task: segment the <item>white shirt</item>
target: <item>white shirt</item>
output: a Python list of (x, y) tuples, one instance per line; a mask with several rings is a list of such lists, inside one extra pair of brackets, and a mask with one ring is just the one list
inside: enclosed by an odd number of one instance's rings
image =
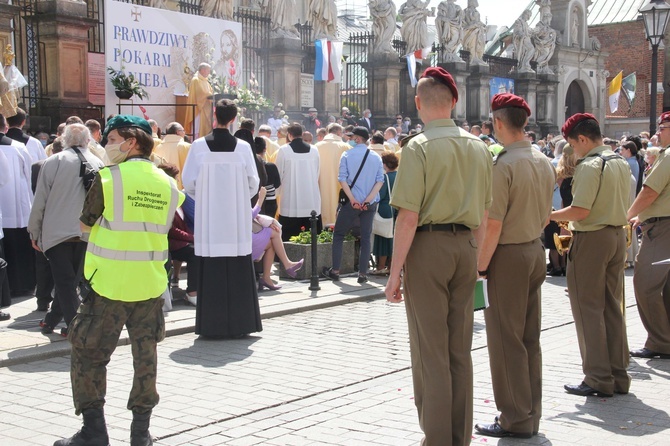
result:
[[(9, 162), (4, 152), (0, 151), (0, 188), (9, 181), (10, 169)], [(2, 229), (2, 209), (0, 205), (0, 241), (4, 236)]]
[(278, 169), (282, 184), (279, 190), (280, 201), (279, 214), (285, 217), (310, 217), (312, 209), (316, 211), (317, 215), (321, 215), (321, 196), (318, 182), (320, 169), (319, 153), (316, 147), (312, 145), (308, 153), (295, 153), (288, 143), (280, 148), (275, 163)]
[(284, 123), (283, 119), (279, 118), (270, 117), (267, 122), (267, 126), (268, 124), (271, 128), (272, 130), (271, 137), (272, 137), (276, 139), (277, 135), (277, 131)]
[(238, 139), (234, 152), (212, 152), (203, 137), (193, 141), (185, 163), (182, 178), (184, 189), (195, 201), (194, 246), (196, 255), (207, 257), (233, 257), (249, 255), (252, 249), (252, 211), (250, 201), (257, 191), (260, 182), (256, 169), (251, 148), (248, 143)]
[(31, 170), (32, 158), (23, 144), (13, 140), (11, 145), (0, 145), (0, 150), (5, 156), (9, 173), (5, 184), (0, 187), (0, 212), (2, 215), (2, 226), (5, 228), (22, 228), (27, 227), (33, 198), (31, 186)]

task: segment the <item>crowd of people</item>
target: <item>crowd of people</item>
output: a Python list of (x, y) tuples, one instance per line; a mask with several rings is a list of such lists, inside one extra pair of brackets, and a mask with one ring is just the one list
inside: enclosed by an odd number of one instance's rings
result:
[[(566, 275), (584, 374), (582, 383), (564, 385), (568, 394), (609, 397), (630, 391), (629, 357), (670, 358), (668, 267), (651, 265), (670, 256), (670, 164), (663, 149), (670, 144), (670, 112), (661, 115), (658, 133), (604, 139), (595, 116), (582, 112), (568, 119), (558, 134), (540, 138), (525, 129), (532, 111), (523, 98), (510, 94), (495, 95), (491, 104), (492, 119), (475, 126), (450, 119), (459, 94), (454, 80), (446, 70), (430, 67), (418, 82), (416, 101), (420, 124), (398, 114), (390, 125), (378, 128), (368, 109), (356, 120), (346, 107), (323, 123), (313, 108), (303, 122), (287, 122), (279, 106), (263, 125), (239, 117), (234, 101), (217, 101), (213, 130), (190, 143), (180, 122), (167, 123), (163, 133), (157, 122), (129, 115), (110, 116), (105, 125), (70, 116), (53, 137), (23, 133), (26, 117), (24, 110), (6, 119), (0, 114), (0, 305), (9, 307), (12, 297), (34, 292), (38, 311), (47, 311), (39, 324), (43, 334), (51, 334), (64, 321), (60, 333), (72, 342), (72, 383), (76, 414), (83, 414), (83, 429), (72, 437), (55, 443), (60, 446), (108, 441), (104, 418), (105, 369), (124, 325), (128, 328), (136, 367), (130, 401), (132, 444), (150, 444), (149, 421), (158, 397), (156, 390), (156, 344), (164, 335), (164, 309), (172, 287), (178, 287), (186, 263), (186, 301), (196, 307), (196, 333), (204, 339), (233, 339), (263, 330), (257, 293), (282, 289), (272, 274), (277, 259), (291, 279), (304, 267), (304, 259), (289, 259), (282, 243), (303, 232), (316, 213), (317, 230), (333, 230), (332, 260), (318, 272), (327, 279), (340, 280), (344, 239), (351, 233), (358, 239), (358, 283), (366, 283), (369, 275), (388, 276), (385, 293), (390, 302), (405, 302), (408, 315), (415, 398), (426, 444), (468, 444), (472, 433), (472, 369), (473, 295), (477, 279), (486, 280), (490, 305), (484, 310), (494, 393), (499, 416), (473, 427), (478, 433), (495, 437), (533, 437), (540, 428), (542, 376), (540, 337), (541, 286), (547, 276)], [(635, 293), (642, 321), (650, 336), (643, 348), (628, 350), (623, 307), (623, 269), (633, 264)], [(554, 235), (573, 233), (568, 255), (558, 251)], [(394, 220), (395, 233), (380, 231), (381, 220)], [(628, 249), (624, 226), (632, 225)], [(12, 318), (0, 311), (0, 321)]]

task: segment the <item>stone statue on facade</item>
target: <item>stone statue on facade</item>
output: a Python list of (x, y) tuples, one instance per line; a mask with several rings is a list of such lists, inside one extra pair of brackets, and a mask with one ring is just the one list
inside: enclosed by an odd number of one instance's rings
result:
[(459, 56), (458, 51), (462, 41), (463, 29), (463, 11), (461, 7), (455, 4), (455, 0), (447, 0), (442, 2), (438, 6), (438, 10), (435, 22), (437, 31), (437, 36), (439, 43), (443, 46), (444, 62), (463, 62)]
[(537, 74), (554, 74), (553, 70), (549, 68), (548, 64), (555, 50), (557, 33), (551, 26), (552, 15), (549, 7), (541, 9), (541, 17), (533, 32), (532, 40), (535, 50), (535, 54), (534, 59), (537, 63)]
[(396, 27), (396, 18), (397, 14), (395, 5), (392, 0), (369, 0), (369, 6), (370, 14), (373, 20), (373, 27), (374, 43), (373, 54), (396, 54), (391, 44)]
[(294, 24), (297, 22), (296, 14), (297, 10), (295, 0), (263, 0), (261, 7), (262, 10), (267, 10), (270, 4), (272, 37), (282, 37), (296, 39), (300, 38), (298, 31)]
[(571, 31), (570, 40), (571, 46), (575, 47), (579, 47), (579, 11), (577, 7), (572, 9), (571, 18)]
[(531, 37), (531, 31), (527, 22), (530, 18), (531, 14), (530, 10), (524, 10), (521, 16), (513, 23), (513, 42), (514, 44), (516, 57), (518, 61), (517, 71), (520, 73), (527, 73), (534, 72), (530, 66), (530, 62), (533, 58), (535, 51)]
[(464, 10), (463, 23), (463, 49), (470, 53), (470, 65), (476, 65), (483, 66), (488, 65), (483, 60), (483, 56), (486, 43), (486, 25), (481, 21), (479, 13), (477, 9), (479, 5), (477, 0), (468, 0), (468, 7)]
[(233, 20), (233, 0), (202, 0), (201, 5), (203, 12), (203, 16), (227, 20)]
[(407, 53), (428, 47), (430, 44), (428, 37), (427, 24), (427, 16), (434, 16), (435, 8), (427, 9), (430, 0), (423, 2), (420, 0), (410, 0), (402, 4), (399, 11), (399, 14), (402, 21), (401, 32), (402, 39), (407, 43)]
[(337, 24), (337, 9), (334, 0), (310, 0), (309, 7), (309, 12), (310, 16), (309, 20), (313, 28), (313, 39), (320, 39), (325, 38), (329, 40), (336, 40)]

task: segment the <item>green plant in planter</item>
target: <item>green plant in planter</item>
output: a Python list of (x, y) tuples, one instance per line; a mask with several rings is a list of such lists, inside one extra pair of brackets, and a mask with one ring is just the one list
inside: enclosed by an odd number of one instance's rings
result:
[[(301, 227), (301, 231), (298, 235), (290, 237), (289, 242), (300, 244), (311, 244), (311, 232), (303, 226)], [(333, 232), (332, 228), (327, 228), (317, 235), (317, 244), (333, 243)], [(344, 239), (346, 241), (353, 241), (356, 239), (349, 232)]]
[(149, 94), (135, 77), (132, 73), (127, 75), (122, 66), (120, 70), (116, 70), (111, 67), (107, 67), (107, 70), (110, 77), (110, 80), (116, 92), (124, 92), (131, 95), (128, 97), (136, 96), (140, 99), (148, 98)]

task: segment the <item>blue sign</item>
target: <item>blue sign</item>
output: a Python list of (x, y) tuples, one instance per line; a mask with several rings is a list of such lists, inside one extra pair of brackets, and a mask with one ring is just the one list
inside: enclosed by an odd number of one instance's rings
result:
[(501, 93), (510, 93), (514, 94), (514, 79), (506, 78), (494, 77), (490, 79), (490, 93), (489, 104), (495, 95)]

